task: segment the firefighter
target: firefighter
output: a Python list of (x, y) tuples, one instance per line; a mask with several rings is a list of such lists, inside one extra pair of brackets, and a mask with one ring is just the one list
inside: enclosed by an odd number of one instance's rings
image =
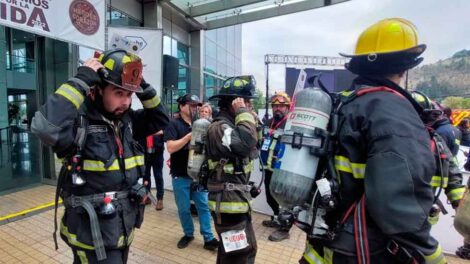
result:
[(217, 256), (217, 263), (232, 263), (237, 264), (254, 263), (257, 249), (256, 240), (252, 224), (250, 201), (250, 191), (252, 187), (249, 183), (250, 174), (253, 168), (253, 160), (257, 155), (257, 139), (255, 117), (247, 108), (250, 99), (255, 98), (255, 81), (253, 76), (238, 76), (225, 80), (218, 95), (212, 96), (210, 100), (218, 99), (219, 114), (215, 117), (207, 132), (208, 176), (207, 186), (209, 193), (209, 205), (214, 219), (216, 231), (221, 241)]
[[(64, 202), (65, 210), (60, 227), (60, 236), (72, 249), (75, 263), (126, 263), (135, 228), (139, 228), (143, 220), (143, 201), (146, 197), (145, 187), (137, 183), (144, 173), (144, 153), (142, 147), (136, 141), (163, 129), (170, 120), (154, 88), (142, 79), (142, 60), (137, 56), (120, 49), (106, 51), (97, 58), (88, 59), (78, 70), (78, 74), (60, 86), (35, 115), (32, 122), (32, 131), (63, 160), (63, 166), (59, 176), (56, 197), (60, 194)], [(134, 111), (130, 107), (134, 92), (141, 101), (144, 109)]]
[(265, 178), (264, 178), (266, 198), (268, 204), (273, 211), (273, 215), (270, 220), (264, 220), (262, 223), (263, 226), (277, 228), (268, 238), (271, 241), (280, 241), (289, 238), (289, 231), (291, 226), (281, 226), (281, 225), (278, 219), (280, 209), (278, 203), (271, 194), (270, 187), (271, 178), (276, 164), (277, 157), (281, 143), (279, 141), (286, 122), (291, 102), (289, 95), (284, 92), (277, 92), (271, 99), (271, 104), (273, 112), (273, 117), (266, 122), (266, 125), (263, 130), (263, 138), (260, 151), (260, 155), (264, 168)]
[(446, 263), (440, 245), (430, 234), (431, 225), (428, 221), (434, 198), (433, 190), (429, 183), (436, 168), (430, 142), (430, 138), (418, 114), (422, 109), (401, 86), (406, 71), (418, 65), (423, 60), (420, 56), (427, 46), (418, 43), (417, 29), (411, 22), (400, 18), (392, 18), (379, 21), (364, 31), (358, 39), (354, 55), (342, 55), (351, 58), (346, 68), (359, 76), (353, 82), (350, 90), (342, 92), (339, 104), (334, 106), (338, 126), (333, 159), (340, 187), (333, 193), (336, 197), (337, 205), (322, 218), (330, 228), (326, 234), (309, 234), (305, 252), (299, 263)]
[(433, 225), (437, 222), (440, 211), (446, 212), (442, 204), (438, 199), (438, 196), (443, 188), (448, 199), (455, 210), (457, 208), (462, 198), (465, 191), (465, 187), (462, 183), (462, 174), (454, 157), (443, 137), (434, 129), (435, 125), (441, 118), (443, 111), (436, 107), (426, 95), (417, 91), (411, 93), (413, 98), (419, 103), (423, 110), (421, 117), (433, 141), (432, 146), (436, 162), (436, 172), (432, 175), (431, 185), (435, 190), (437, 204), (433, 206), (436, 211), (434, 212), (435, 216), (431, 216), (430, 220)]

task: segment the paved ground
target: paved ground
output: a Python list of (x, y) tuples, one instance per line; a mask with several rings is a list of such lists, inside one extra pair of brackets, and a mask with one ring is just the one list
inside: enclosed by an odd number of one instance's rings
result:
[[(202, 248), (203, 242), (201, 236), (197, 235), (195, 240), (185, 249), (177, 249), (176, 244), (182, 234), (181, 228), (178, 221), (176, 209), (172, 193), (167, 191), (165, 198), (165, 209), (158, 212), (147, 206), (145, 220), (142, 229), (138, 230), (130, 252), (129, 263), (215, 263), (215, 252), (210, 252)], [(0, 263), (71, 263), (72, 259), (71, 252), (68, 248), (60, 239), (59, 250), (54, 250), (52, 238), (53, 224), (53, 210), (49, 210), (11, 223), (0, 225)], [(267, 218), (265, 215), (254, 213), (254, 225), (259, 247), (256, 263), (277, 263), (281, 264), (296, 263), (302, 253), (305, 237), (301, 231), (295, 228), (291, 231), (291, 239), (277, 243), (270, 242), (267, 238), (271, 230), (260, 225), (261, 221)], [(53, 200), (54, 192), (54, 186), (40, 186), (28, 190), (0, 197), (0, 206), (10, 203), (15, 203), (18, 209), (27, 209)], [(12, 210), (5, 207), (0, 207), (0, 219), (7, 214), (11, 214)], [(456, 258), (448, 257), (449, 263), (456, 264), (470, 263)], [(196, 230), (198, 230), (197, 218), (195, 218)]]

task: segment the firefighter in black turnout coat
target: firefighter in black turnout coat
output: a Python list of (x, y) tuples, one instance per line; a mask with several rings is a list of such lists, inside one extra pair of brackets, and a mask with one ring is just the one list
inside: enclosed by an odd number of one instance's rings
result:
[[(64, 201), (65, 212), (60, 225), (60, 236), (72, 249), (75, 263), (126, 263), (129, 247), (134, 237), (134, 229), (140, 227), (143, 220), (143, 208), (142, 201), (146, 196), (145, 187), (137, 183), (138, 179), (144, 175), (144, 149), (135, 141), (163, 129), (169, 120), (162, 104), (154, 88), (142, 80), (142, 63), (140, 57), (118, 49), (104, 52), (97, 58), (88, 59), (78, 70), (78, 74), (60, 86), (56, 91), (36, 113), (32, 122), (32, 131), (64, 161), (58, 183), (58, 192)], [(134, 91), (145, 109), (133, 110), (130, 107)]]
[(409, 21), (398, 18), (381, 20), (367, 29), (359, 37), (354, 55), (345, 55), (352, 58), (346, 66), (351, 72), (360, 75), (354, 81), (351, 89), (342, 93), (340, 98), (342, 107), (334, 106), (338, 109), (339, 126), (334, 161), (340, 186), (338, 191), (339, 203), (335, 211), (329, 212), (325, 218), (335, 236), (322, 237), (318, 236), (309, 236), (304, 254), (299, 263), (446, 263), (440, 245), (430, 234), (431, 225), (428, 220), (434, 198), (433, 190), (430, 184), (432, 176), (436, 169), (429, 135), (418, 115), (423, 110), (400, 85), (404, 78), (405, 72), (419, 64), (423, 59), (419, 57), (425, 49), (425, 45), (419, 45), (416, 27)]

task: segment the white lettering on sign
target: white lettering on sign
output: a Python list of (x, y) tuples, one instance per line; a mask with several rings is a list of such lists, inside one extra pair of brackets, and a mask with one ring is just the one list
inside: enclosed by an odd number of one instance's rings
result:
[(102, 50), (104, 49), (105, 19), (105, 0), (0, 0), (0, 25), (9, 27), (56, 39)]

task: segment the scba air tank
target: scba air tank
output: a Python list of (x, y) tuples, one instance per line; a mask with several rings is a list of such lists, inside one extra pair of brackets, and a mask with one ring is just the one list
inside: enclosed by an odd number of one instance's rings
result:
[(274, 170), (270, 185), (270, 189), (271, 193), (276, 200), (283, 208), (290, 209), (296, 206), (302, 206), (308, 203), (308, 199), (313, 185), (319, 161), (319, 157), (312, 155), (310, 152), (311, 147), (321, 147), (322, 139), (314, 135), (315, 128), (326, 130), (329, 120), (332, 104), (330, 96), (319, 88), (307, 88), (297, 93), (293, 111), (290, 113), (285, 125), (284, 134), (281, 140), (284, 149), (281, 153), (278, 158), (277, 166)]
[(192, 135), (189, 147), (189, 151), (187, 169), (188, 175), (192, 178), (197, 181), (199, 180), (199, 174), (201, 166), (206, 158), (206, 152), (205, 148), (206, 144), (206, 137), (208, 128), (210, 124), (210, 121), (204, 118), (201, 118), (192, 123)]

